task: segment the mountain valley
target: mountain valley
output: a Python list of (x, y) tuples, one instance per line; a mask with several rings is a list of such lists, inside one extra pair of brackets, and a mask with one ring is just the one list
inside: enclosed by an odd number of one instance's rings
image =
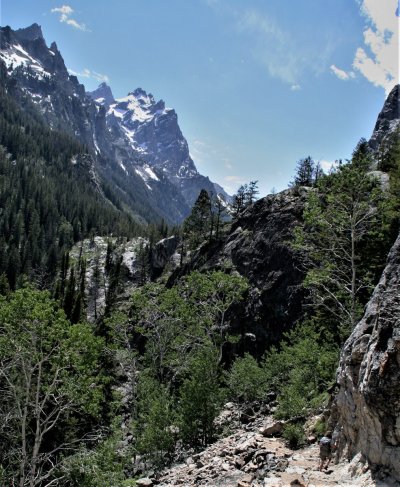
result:
[[(385, 100), (370, 140), (360, 139), (349, 161), (339, 161), (327, 175), (311, 157), (299, 159), (288, 189), (259, 197), (257, 181), (243, 184), (233, 197), (197, 170), (174, 110), (140, 87), (117, 100), (106, 82), (90, 93), (67, 68), (55, 42), (48, 47), (39, 24), (22, 29), (0, 28), (0, 477), (0, 484), (36, 487), (232, 486), (240, 487), (394, 486), (400, 483), (400, 239), (400, 85), (395, 85)], [(333, 438), (331, 469), (318, 471), (319, 439), (329, 432)]]

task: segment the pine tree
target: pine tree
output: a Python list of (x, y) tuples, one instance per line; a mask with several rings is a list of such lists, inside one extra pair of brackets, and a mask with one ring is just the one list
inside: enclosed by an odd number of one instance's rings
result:
[(222, 199), (218, 194), (217, 196), (214, 200), (213, 205), (213, 210), (215, 222), (215, 239), (218, 240), (224, 223), (224, 219), (226, 218), (226, 205)]
[(256, 198), (259, 193), (258, 184), (258, 180), (254, 180), (256, 181), (250, 181), (249, 185), (248, 186), (246, 197), (246, 204), (249, 205), (253, 204), (256, 199)]
[(319, 166), (317, 167), (313, 159), (309, 155), (308, 157), (301, 159), (297, 162), (296, 173), (294, 180), (291, 184), (293, 186), (313, 186), (320, 175), (320, 170)]
[(354, 153), (351, 162), (347, 164), (341, 164), (335, 172), (319, 180), (318, 191), (310, 193), (304, 215), (304, 227), (298, 227), (296, 234), (296, 248), (303, 251), (308, 259), (307, 266), (308, 270), (305, 283), (310, 288), (315, 308), (328, 316), (339, 327), (343, 339), (355, 325), (360, 316), (365, 299), (374, 284), (371, 272), (375, 265), (380, 265), (376, 250), (369, 255), (364, 255), (375, 241), (378, 247), (385, 239), (384, 235), (388, 212), (388, 200), (382, 192), (378, 181), (368, 173), (371, 162), (365, 142), (361, 141)]
[(237, 192), (233, 197), (232, 207), (232, 213), (234, 218), (238, 218), (238, 217), (243, 210), (254, 203), (259, 192), (258, 185), (258, 181), (250, 181), (250, 184), (245, 184), (240, 186)]
[(150, 249), (148, 245), (144, 244), (141, 239), (137, 252), (136, 259), (136, 265), (138, 277), (138, 282), (140, 286), (145, 285), (150, 278), (151, 271), (150, 266), (151, 268), (150, 261)]
[(241, 212), (245, 209), (246, 205), (246, 200), (247, 184), (245, 185), (240, 186), (237, 192), (233, 197), (232, 206), (232, 213), (234, 218), (238, 218)]
[(210, 196), (206, 190), (202, 189), (192, 209), (192, 211), (188, 218), (184, 222), (183, 229), (185, 240), (187, 240), (191, 248), (196, 248), (201, 243), (209, 237), (211, 225), (212, 213), (211, 200)]

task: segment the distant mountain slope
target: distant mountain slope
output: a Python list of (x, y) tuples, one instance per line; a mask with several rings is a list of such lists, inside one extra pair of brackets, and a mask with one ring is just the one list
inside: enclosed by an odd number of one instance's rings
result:
[(0, 29), (0, 59), (4, 64), (8, 76), (21, 92), (29, 96), (52, 130), (61, 130), (76, 138), (85, 145), (94, 158), (94, 169), (100, 180), (104, 180), (117, 195), (125, 208), (140, 220), (148, 222), (163, 219), (170, 223), (180, 223), (189, 213), (192, 205), (202, 188), (215, 193), (222, 191), (206, 178), (198, 173), (189, 155), (188, 147), (178, 125), (175, 111), (165, 108), (164, 101), (156, 102), (152, 96), (139, 89), (130, 94), (124, 99), (115, 101), (109, 88), (104, 85), (88, 96), (76, 77), (69, 74), (55, 42), (48, 49), (39, 25), (35, 24), (27, 28), (13, 31), (9, 26)]
[(96, 91), (87, 94), (100, 106), (104, 106), (107, 111), (106, 119), (108, 126), (112, 128), (118, 125), (126, 135), (133, 150), (138, 153), (153, 167), (161, 170), (173, 184), (179, 188), (189, 206), (193, 205), (201, 189), (206, 189), (209, 193), (220, 194), (226, 199), (230, 199), (223, 189), (212, 182), (206, 177), (199, 174), (189, 153), (188, 144), (182, 133), (178, 123), (178, 118), (174, 109), (167, 108), (163, 100), (156, 101), (153, 95), (139, 88), (122, 98), (115, 101), (110, 88), (103, 82)]
[[(50, 129), (37, 111), (36, 107), (14, 86), (4, 70), (4, 66), (0, 66), (0, 277), (3, 293), (6, 277), (11, 289), (21, 282), (22, 277), (27, 276), (40, 287), (50, 287), (62, 255), (73, 243), (96, 234), (115, 234), (127, 237), (143, 233), (144, 229), (122, 210), (120, 202), (114, 193), (100, 180), (94, 168), (95, 162), (85, 146), (68, 134)], [(15, 98), (25, 105), (22, 111)], [(108, 200), (105, 193), (109, 194)]]

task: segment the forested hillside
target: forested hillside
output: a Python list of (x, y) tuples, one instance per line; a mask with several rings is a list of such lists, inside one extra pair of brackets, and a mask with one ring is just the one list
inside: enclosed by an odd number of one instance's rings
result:
[(131, 236), (143, 231), (135, 221), (120, 209), (118, 200), (108, 188), (97, 181), (92, 170), (93, 161), (86, 148), (69, 135), (49, 129), (29, 101), (25, 100), (25, 109), (21, 110), (10, 93), (10, 88), (3, 73), (0, 91), (0, 126), (1, 204), (2, 210), (0, 218), (1, 237), (0, 252), (1, 256), (0, 273), (7, 276), (11, 289), (15, 289), (18, 279), (23, 275), (34, 280), (41, 287), (48, 287), (54, 278), (62, 253), (68, 250), (73, 243), (91, 235), (113, 233), (123, 236)]

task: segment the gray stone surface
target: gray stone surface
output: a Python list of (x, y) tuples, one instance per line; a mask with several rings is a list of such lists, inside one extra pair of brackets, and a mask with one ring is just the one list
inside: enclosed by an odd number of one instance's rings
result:
[(369, 144), (372, 150), (375, 151), (381, 147), (387, 137), (400, 127), (400, 85), (396, 85), (389, 94), (379, 115), (372, 135)]
[(340, 453), (351, 458), (361, 452), (371, 464), (388, 469), (393, 476), (400, 481), (400, 235), (391, 251), (382, 277), (366, 309), (365, 314), (347, 341), (342, 352), (337, 379), (340, 388), (335, 401), (334, 417), (338, 422), (336, 429), (339, 433), (340, 445)]

